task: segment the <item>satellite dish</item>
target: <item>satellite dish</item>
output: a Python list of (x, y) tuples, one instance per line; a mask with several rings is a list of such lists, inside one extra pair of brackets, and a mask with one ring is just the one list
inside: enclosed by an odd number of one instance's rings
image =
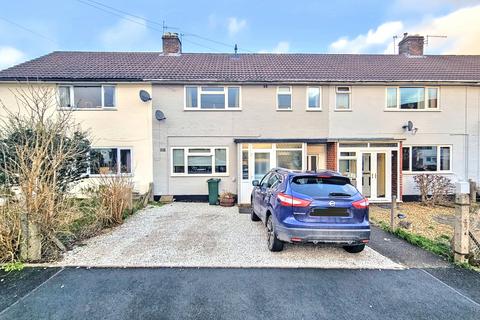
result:
[(163, 112), (159, 110), (156, 110), (155, 112), (155, 116), (156, 120), (161, 121), (161, 120), (165, 120), (166, 118)]
[(408, 131), (412, 131), (413, 129), (413, 123), (412, 121), (408, 121), (407, 123), (407, 127)]
[(140, 90), (139, 95), (140, 99), (144, 102), (146, 102), (152, 100), (152, 99), (149, 93), (148, 92), (144, 90)]

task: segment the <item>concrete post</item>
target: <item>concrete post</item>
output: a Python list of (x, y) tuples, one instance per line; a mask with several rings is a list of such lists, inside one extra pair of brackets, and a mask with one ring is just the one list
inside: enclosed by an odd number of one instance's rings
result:
[(470, 189), (470, 203), (476, 203), (477, 189), (477, 187), (476, 182), (471, 179), (469, 179)]
[(470, 199), (469, 192), (470, 187), (468, 182), (457, 182), (456, 187), (455, 205), (456, 209), (455, 214), (454, 237), (454, 261), (459, 263), (463, 263), (467, 262), (467, 256), (469, 252), (469, 197)]
[(397, 204), (396, 203), (396, 195), (392, 195), (391, 205), (390, 220), (390, 228), (393, 232), (395, 225), (395, 213)]
[(36, 224), (28, 219), (27, 213), (21, 214), (21, 232), (20, 255), (20, 259), (23, 261), (27, 261), (32, 262), (41, 260), (41, 235)]

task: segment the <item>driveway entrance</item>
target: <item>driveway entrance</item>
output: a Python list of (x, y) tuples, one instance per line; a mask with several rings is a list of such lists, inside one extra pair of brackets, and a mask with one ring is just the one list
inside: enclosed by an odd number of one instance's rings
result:
[(144, 210), (131, 217), (122, 225), (104, 234), (86, 241), (84, 246), (79, 246), (67, 253), (59, 265), (72, 266), (171, 267), (246, 267), (326, 268), (397, 269), (403, 267), (368, 247), (360, 254), (351, 254), (338, 247), (305, 245), (286, 245), (284, 251), (277, 253), (272, 253), (267, 250), (265, 229), (261, 222), (251, 222), (248, 214), (239, 214), (237, 207), (227, 208), (200, 203), (174, 203), (160, 207), (152, 207)]

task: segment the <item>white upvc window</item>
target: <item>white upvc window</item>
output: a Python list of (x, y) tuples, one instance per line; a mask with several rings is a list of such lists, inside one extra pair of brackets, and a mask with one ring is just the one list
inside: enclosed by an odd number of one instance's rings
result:
[(228, 147), (173, 147), (171, 150), (171, 172), (172, 176), (208, 176), (212, 175), (219, 176), (228, 176)]
[(116, 86), (109, 84), (100, 85), (98, 84), (81, 84), (77, 85), (58, 85), (59, 103), (61, 108), (86, 109), (97, 109), (101, 108), (108, 109), (112, 109), (116, 107)]
[(306, 105), (306, 109), (312, 111), (321, 111), (322, 108), (321, 103), (321, 87), (317, 86), (308, 86), (307, 89)]
[(337, 86), (336, 88), (335, 103), (335, 110), (338, 111), (347, 111), (351, 110), (351, 87), (349, 86)]
[(185, 91), (184, 95), (185, 99), (184, 108), (186, 110), (237, 110), (241, 109), (241, 86), (189, 86), (185, 86)]
[(132, 174), (133, 153), (132, 148), (124, 147), (93, 147), (90, 152), (89, 158), (90, 164), (88, 172), (91, 175), (113, 175)]
[(276, 100), (277, 110), (282, 111), (288, 110), (292, 110), (292, 87), (290, 86), (278, 86), (277, 89), (277, 95)]
[(425, 111), (434, 111), (439, 110), (439, 87), (405, 86), (390, 86), (386, 88), (386, 93), (385, 106), (386, 110)]
[(426, 172), (452, 172), (452, 146), (448, 145), (413, 145), (411, 146), (404, 146), (402, 149), (402, 170), (405, 172), (425, 173)]

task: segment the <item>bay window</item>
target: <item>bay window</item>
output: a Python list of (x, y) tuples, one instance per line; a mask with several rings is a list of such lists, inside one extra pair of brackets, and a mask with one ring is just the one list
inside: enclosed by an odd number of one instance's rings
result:
[(402, 160), (403, 161), (402, 168), (403, 171), (420, 172), (434, 172), (451, 171), (451, 146), (438, 146), (434, 145), (432, 146), (405, 146), (402, 150), (403, 155)]
[(112, 175), (128, 174), (132, 173), (132, 154), (131, 149), (127, 148), (92, 148), (90, 152), (90, 174), (96, 175), (99, 174), (103, 175), (107, 174)]
[(60, 108), (88, 109), (97, 108), (111, 108), (116, 106), (115, 95), (116, 87), (113, 85), (60, 85), (58, 88)]
[(228, 172), (228, 148), (214, 147), (216, 148), (204, 147), (183, 147), (181, 148), (172, 148), (172, 175), (210, 175), (217, 174), (226, 175)]
[(393, 110), (397, 109), (404, 110), (435, 110), (439, 108), (438, 102), (439, 98), (438, 88), (434, 87), (386, 87), (386, 109)]
[(185, 86), (185, 109), (192, 110), (217, 110), (240, 109), (241, 98), (240, 95), (240, 86)]

